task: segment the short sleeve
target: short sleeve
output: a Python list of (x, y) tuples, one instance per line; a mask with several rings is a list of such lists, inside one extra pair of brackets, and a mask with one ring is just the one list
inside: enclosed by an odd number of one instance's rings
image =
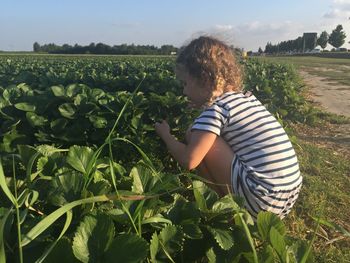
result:
[(191, 131), (196, 130), (208, 131), (220, 136), (223, 126), (227, 123), (228, 115), (228, 111), (223, 107), (217, 104), (214, 104), (202, 112), (198, 118), (196, 118), (191, 129)]

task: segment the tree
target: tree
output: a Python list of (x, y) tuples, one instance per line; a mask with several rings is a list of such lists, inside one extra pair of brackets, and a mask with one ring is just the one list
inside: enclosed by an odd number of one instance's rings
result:
[(338, 48), (344, 44), (346, 36), (345, 31), (344, 33), (342, 25), (338, 25), (332, 32), (329, 37), (328, 43), (329, 43), (336, 48)]
[(260, 47), (259, 46), (258, 53), (260, 54), (264, 53), (263, 52), (262, 48)]
[(326, 48), (329, 38), (329, 36), (327, 32), (325, 31), (323, 31), (320, 36), (317, 40), (317, 44), (321, 46), (322, 49)]
[(39, 52), (41, 47), (40, 46), (38, 42), (35, 42), (33, 45), (33, 51), (35, 52)]

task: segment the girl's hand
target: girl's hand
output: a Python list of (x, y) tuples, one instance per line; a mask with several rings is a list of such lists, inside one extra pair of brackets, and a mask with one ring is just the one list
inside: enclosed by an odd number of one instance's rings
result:
[(156, 132), (162, 139), (168, 135), (170, 134), (170, 127), (166, 120), (163, 120), (161, 123), (157, 122), (155, 124), (155, 128)]

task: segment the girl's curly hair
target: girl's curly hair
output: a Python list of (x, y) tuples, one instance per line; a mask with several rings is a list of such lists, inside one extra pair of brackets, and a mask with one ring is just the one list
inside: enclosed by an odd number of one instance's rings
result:
[(207, 83), (210, 88), (210, 95), (208, 99), (208, 104), (211, 104), (212, 101), (223, 93), (230, 91), (242, 91), (242, 86), (243, 72), (233, 52), (233, 49), (221, 41), (211, 37), (203, 36), (193, 40), (186, 46), (181, 49), (176, 61), (177, 65), (185, 68), (191, 76), (200, 80), (204, 83)]

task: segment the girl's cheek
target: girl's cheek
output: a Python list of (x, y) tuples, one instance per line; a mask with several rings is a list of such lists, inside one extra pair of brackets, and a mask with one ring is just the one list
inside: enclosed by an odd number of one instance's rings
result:
[(187, 96), (187, 89), (185, 85), (183, 89), (183, 94)]

